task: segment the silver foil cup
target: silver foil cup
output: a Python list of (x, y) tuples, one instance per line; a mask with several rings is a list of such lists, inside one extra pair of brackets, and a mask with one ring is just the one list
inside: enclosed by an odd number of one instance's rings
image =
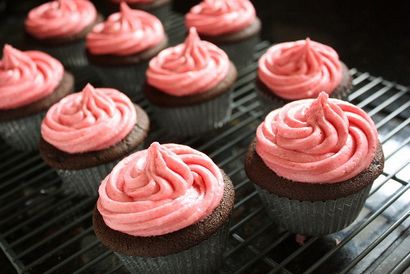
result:
[(33, 151), (38, 149), (38, 145), (40, 138), (40, 134), (41, 123), (46, 112), (42, 112), (31, 116), (4, 122), (0, 122), (0, 134), (6, 143), (12, 147), (18, 150), (23, 151)]
[(98, 196), (98, 189), (101, 182), (112, 170), (114, 166), (119, 162), (117, 161), (107, 163), (94, 167), (76, 170), (69, 170), (57, 169), (56, 171), (62, 180), (62, 188), (70, 192), (72, 192), (82, 196)]
[(372, 183), (358, 192), (349, 196), (340, 198), (335, 200), (315, 201), (302, 201), (290, 199), (284, 197), (280, 197), (265, 190), (256, 185), (255, 186), (267, 211), (268, 215), (279, 224), (291, 232), (299, 234), (313, 236), (330, 234), (341, 230), (350, 225), (356, 219), (363, 207), (372, 185)]
[(105, 87), (114, 88), (128, 95), (132, 99), (133, 99), (140, 94), (141, 88), (145, 80), (145, 74), (148, 66), (148, 62), (144, 61), (137, 64), (132, 65), (116, 66), (99, 66), (95, 65), (94, 67), (98, 75), (101, 79)]
[(163, 5), (153, 9), (147, 11), (155, 16), (160, 20), (163, 25), (167, 25), (169, 20), (169, 18), (171, 11), (171, 0), (170, 3), (166, 4)]
[(218, 46), (226, 52), (230, 59), (235, 65), (235, 67), (239, 70), (244, 68), (253, 62), (253, 58), (255, 47), (260, 41), (259, 35), (255, 35), (244, 40), (237, 43), (223, 44), (218, 44)]
[(229, 221), (219, 229), (219, 230), (206, 240), (191, 248), (178, 253), (160, 257), (142, 257), (128, 256), (115, 252), (116, 254), (130, 273), (170, 274), (191, 274), (214, 273), (214, 271), (218, 269), (222, 262), (223, 257), (223, 253), (225, 249), (228, 237), (229, 229)]
[(230, 90), (221, 95), (208, 101), (196, 105), (179, 107), (162, 107), (153, 105), (154, 113), (154, 117), (157, 123), (160, 127), (165, 129), (173, 136), (183, 137), (188, 136), (192, 136), (222, 127), (229, 119), (231, 114), (231, 104), (232, 100)]
[(266, 114), (270, 113), (273, 110), (283, 107), (286, 103), (286, 102), (278, 97), (272, 98), (272, 97), (268, 95), (257, 86), (259, 85), (255, 85), (255, 90), (262, 109), (263, 113)]
[(42, 46), (36, 47), (40, 50), (46, 52), (57, 59), (61, 61), (65, 67), (71, 68), (87, 66), (88, 62), (85, 51), (85, 40), (75, 42), (71, 42), (66, 44), (51, 46)]

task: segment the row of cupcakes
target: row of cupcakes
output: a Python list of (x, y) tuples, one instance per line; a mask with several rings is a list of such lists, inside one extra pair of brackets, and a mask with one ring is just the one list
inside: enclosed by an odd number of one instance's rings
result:
[[(28, 40), (26, 46), (48, 52), (69, 67), (83, 66), (87, 63), (86, 52), (92, 56), (91, 61), (97, 59), (98, 65), (117, 66), (143, 64), (167, 45), (167, 39), (161, 23), (167, 23), (169, 12), (156, 12), (164, 9), (169, 10), (169, 0), (127, 1), (114, 0), (109, 2), (115, 7), (112, 11), (119, 10), (108, 17), (107, 22), (102, 22), (103, 18), (90, 1), (86, 0), (55, 0), (41, 5), (29, 12), (25, 22), (25, 28)], [(230, 0), (224, 1), (205, 0), (193, 8), (186, 16), (186, 23), (187, 29), (195, 27), (202, 39), (212, 42), (225, 50), (238, 67), (243, 67), (252, 60), (253, 49), (259, 39), (261, 24), (256, 15), (255, 9), (249, 0)]]

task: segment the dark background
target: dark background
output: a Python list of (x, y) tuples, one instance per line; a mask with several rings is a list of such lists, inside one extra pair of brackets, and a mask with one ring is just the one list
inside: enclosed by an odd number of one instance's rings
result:
[[(329, 45), (335, 48), (344, 62), (350, 67), (355, 67), (362, 71), (367, 71), (374, 75), (409, 86), (410, 82), (410, 6), (409, 1), (334, 1), (330, 0), (304, 1), (288, 0), (284, 1), (274, 0), (253, 0), (258, 16), (262, 19), (263, 25), (262, 38), (275, 42), (279, 42), (303, 39), (308, 36), (312, 39)], [(24, 15), (32, 3), (42, 1), (20, 0), (8, 1), (0, 0), (0, 24), (9, 16)], [(7, 259), (0, 253), (0, 273), (13, 273), (13, 268), (7, 264)], [(187, 0), (176, 0), (176, 9), (184, 13), (192, 3), (199, 1)], [(0, 47), (7, 39), (4, 34), (0, 33)]]

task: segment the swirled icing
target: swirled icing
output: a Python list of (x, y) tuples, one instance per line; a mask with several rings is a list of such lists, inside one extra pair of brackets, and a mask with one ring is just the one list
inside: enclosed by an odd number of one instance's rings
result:
[(226, 77), (229, 71), (230, 62), (225, 52), (213, 44), (200, 40), (195, 28), (191, 28), (189, 34), (184, 43), (164, 50), (157, 56), (150, 61), (147, 73), (147, 80), (150, 85), (166, 93), (176, 96), (183, 96), (195, 94), (207, 91), (216, 86)]
[(331, 47), (312, 41), (308, 37), (307, 39), (294, 42), (281, 43), (273, 46), (260, 58), (258, 73), (259, 78), (273, 93), (282, 98), (290, 100), (313, 98), (317, 97), (320, 92), (325, 91), (330, 95), (340, 83), (342, 78), (342, 66), (337, 53)]
[(345, 181), (357, 175), (369, 166), (374, 157), (378, 143), (376, 127), (370, 117), (361, 109), (347, 102), (335, 99), (328, 99), (327, 93), (322, 92), (317, 99), (308, 99), (291, 102), (280, 109), (275, 110), (268, 114), (264, 121), (257, 129), (256, 146), (256, 151), (266, 165), (279, 176), (298, 182), (313, 183), (333, 183)]
[(252, 3), (248, 0), (205, 0), (192, 8), (186, 16), (185, 20), (187, 27), (196, 27), (198, 32), (201, 34), (212, 36), (216, 36), (229, 33), (234, 33), (242, 30), (251, 25), (256, 19), (256, 13)]
[(159, 20), (155, 16), (143, 11), (130, 9), (125, 2), (121, 2), (120, 7), (120, 12), (112, 14), (106, 21), (95, 26), (92, 32), (87, 35), (86, 46), (90, 53), (97, 55), (103, 55), (107, 54), (112, 55), (125, 56), (135, 54), (158, 45), (165, 37), (163, 26)]
[(57, 0), (55, 1), (47, 2), (31, 10), (28, 15), (25, 22), (26, 29), (29, 34), (38, 39), (59, 38), (68, 37), (82, 32), (87, 27), (95, 21), (97, 17), (97, 11), (91, 2), (86, 0)]
[(133, 104), (128, 97), (117, 90), (109, 88), (95, 88), (88, 84), (82, 92), (69, 95), (51, 107), (42, 123), (41, 130), (41, 134), (45, 141), (59, 149), (68, 153), (79, 153), (103, 150), (119, 142), (129, 134), (135, 125), (137, 118), (135, 108)]
[(103, 181), (99, 188), (99, 198), (97, 202), (97, 207), (103, 218), (106, 225), (115, 230), (134, 236), (155, 236), (167, 234), (187, 227), (199, 221), (209, 215), (219, 204), (223, 196), (224, 186), (223, 176), (220, 170), (208, 156), (187, 146), (175, 144), (169, 144), (161, 145), (155, 142), (147, 150), (139, 151), (122, 160)]
[(60, 62), (48, 55), (39, 51), (27, 51), (23, 52), (16, 49), (9, 45), (5, 45), (3, 49), (3, 56), (0, 62), (0, 109), (11, 109), (20, 107), (29, 104), (45, 97), (52, 93), (60, 83), (63, 77), (64, 69)]

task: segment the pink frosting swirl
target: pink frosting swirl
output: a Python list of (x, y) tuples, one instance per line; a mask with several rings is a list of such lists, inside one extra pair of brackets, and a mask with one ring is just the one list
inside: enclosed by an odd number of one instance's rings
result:
[(23, 52), (14, 48), (9, 45), (5, 45), (3, 49), (3, 56), (0, 62), (0, 110), (17, 108), (29, 104), (50, 95), (60, 83), (64, 73), (64, 68), (60, 62), (48, 55), (39, 51), (29, 51)]
[(207, 91), (220, 83), (227, 75), (229, 71), (230, 62), (225, 52), (213, 44), (200, 40), (195, 28), (191, 28), (189, 34), (184, 43), (164, 50), (151, 60), (147, 72), (147, 80), (150, 85), (155, 87), (164, 92), (176, 96), (183, 96), (195, 94)]
[(137, 119), (134, 105), (127, 96), (117, 90), (109, 88), (100, 88), (96, 89), (89, 84), (81, 92), (69, 95), (51, 107), (42, 123), (41, 130), (42, 137), (49, 143), (59, 149), (68, 153), (79, 153), (103, 150), (117, 143), (126, 137), (134, 127)]
[(97, 202), (97, 207), (107, 225), (113, 229), (130, 235), (142, 237), (164, 235), (187, 227), (201, 220), (210, 214), (220, 203), (223, 196), (224, 188), (223, 176), (220, 170), (208, 156), (187, 146), (174, 144), (161, 145), (155, 142), (146, 150), (137, 152), (122, 160), (102, 182), (99, 189), (99, 198)]
[(99, 24), (94, 27), (93, 31), (87, 35), (86, 46), (90, 53), (97, 55), (103, 55), (107, 54), (112, 55), (125, 56), (135, 54), (158, 45), (165, 37), (164, 29), (160, 21), (154, 16), (144, 11), (134, 10), (130, 9), (126, 3), (122, 2), (120, 6), (120, 12), (112, 14), (107, 21)]
[(97, 11), (91, 2), (86, 0), (58, 0), (43, 4), (30, 11), (26, 19), (25, 24), (27, 32), (34, 37), (39, 39), (58, 38), (62, 38), (81, 33), (84, 29), (95, 21), (97, 16)]
[(374, 157), (378, 143), (376, 127), (370, 117), (361, 109), (347, 102), (335, 99), (328, 99), (327, 93), (322, 92), (317, 99), (307, 99), (292, 102), (279, 109), (275, 110), (268, 114), (264, 122), (257, 128), (256, 149), (257, 153), (268, 167), (278, 175), (293, 181), (309, 183), (333, 183), (345, 181), (357, 175), (369, 166)]
[(337, 53), (331, 47), (312, 41), (308, 37), (307, 39), (294, 42), (281, 43), (273, 46), (260, 58), (258, 74), (260, 80), (274, 93), (278, 96), (285, 99), (292, 100), (310, 98), (316, 98), (320, 92), (325, 91), (330, 95), (341, 81), (342, 77), (342, 66)]
[(196, 27), (199, 33), (202, 34), (212, 36), (216, 36), (229, 33), (234, 33), (242, 30), (251, 25), (256, 20), (256, 13), (252, 3), (248, 0), (205, 0), (192, 8), (185, 18), (186, 24), (189, 27)]

